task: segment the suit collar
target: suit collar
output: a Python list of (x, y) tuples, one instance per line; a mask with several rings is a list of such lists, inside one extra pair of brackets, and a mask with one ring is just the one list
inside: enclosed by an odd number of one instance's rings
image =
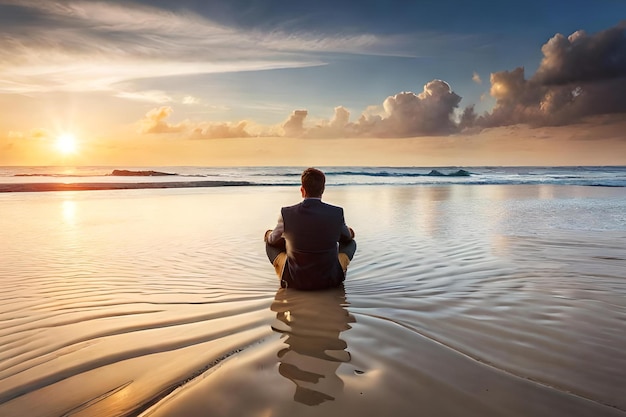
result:
[(312, 205), (316, 204), (321, 203), (321, 198), (307, 197), (302, 202), (303, 205)]

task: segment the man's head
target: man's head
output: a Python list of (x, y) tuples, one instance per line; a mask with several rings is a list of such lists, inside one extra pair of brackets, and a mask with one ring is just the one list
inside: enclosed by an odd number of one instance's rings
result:
[(301, 177), (301, 181), (302, 185), (301, 189), (303, 197), (321, 198), (325, 188), (325, 176), (323, 172), (317, 169), (313, 168), (308, 168), (302, 173)]

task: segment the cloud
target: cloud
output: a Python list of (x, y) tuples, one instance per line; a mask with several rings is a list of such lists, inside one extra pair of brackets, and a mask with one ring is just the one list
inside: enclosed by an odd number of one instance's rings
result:
[(37, 139), (44, 140), (53, 137), (48, 130), (44, 128), (34, 128), (27, 132), (19, 131), (9, 131), (7, 135), (7, 139)]
[(141, 101), (161, 104), (171, 102), (173, 101), (171, 97), (166, 93), (162, 91), (154, 90), (147, 90), (149, 91), (129, 92), (120, 92), (114, 95), (117, 97), (138, 101)]
[(182, 137), (192, 139), (210, 139), (251, 137), (247, 130), (248, 121), (241, 121), (237, 123), (217, 123), (207, 122), (193, 123), (187, 120), (176, 124), (169, 123), (167, 120), (173, 112), (172, 106), (163, 106), (151, 110), (138, 122), (139, 126), (139, 132), (145, 134), (178, 134)]
[(152, 133), (156, 134), (169, 133), (179, 133), (184, 132), (187, 128), (187, 124), (183, 122), (176, 124), (171, 124), (165, 120), (170, 116), (173, 111), (172, 107), (166, 106), (153, 109), (146, 113), (145, 117), (139, 122), (139, 129), (140, 133), (148, 134)]
[[(523, 67), (492, 73), (490, 77), (490, 95), (497, 101), (492, 110), (480, 115), (476, 114), (473, 104), (460, 111), (458, 121), (453, 117), (461, 99), (444, 80), (434, 80), (426, 84), (422, 93), (403, 92), (387, 98), (382, 104), (383, 112), (366, 110), (356, 122), (349, 122), (349, 111), (342, 112), (340, 119), (336, 113), (333, 120), (341, 120), (340, 124), (324, 121), (311, 128), (305, 127), (306, 112), (294, 113), (288, 121), (294, 135), (306, 137), (403, 137), (433, 135), (445, 135), (461, 131), (476, 132), (486, 128), (524, 124), (532, 126), (558, 126), (579, 123), (581, 119), (597, 115), (626, 113), (626, 22), (592, 35), (579, 31), (566, 38), (558, 33), (542, 47), (544, 58), (533, 77), (527, 78)], [(472, 77), (475, 82), (482, 82), (475, 72)]]
[(309, 137), (313, 138), (336, 137), (407, 137), (425, 135), (437, 135), (448, 134), (456, 131), (457, 127), (453, 119), (454, 112), (462, 98), (452, 91), (449, 84), (441, 80), (432, 80), (424, 86), (422, 93), (405, 92), (399, 93), (384, 100), (381, 111), (379, 107), (372, 106), (365, 111), (356, 122), (350, 122), (350, 112), (343, 106), (336, 106), (333, 117), (329, 120), (324, 120), (312, 127), (305, 126), (308, 110), (295, 110), (282, 126), (285, 136), (292, 137)]
[(389, 135), (399, 137), (450, 133), (456, 130), (452, 117), (454, 109), (458, 107), (461, 97), (452, 91), (448, 83), (441, 80), (433, 80), (425, 85), (423, 91), (419, 94), (408, 92), (400, 93), (385, 100), (383, 106), (388, 114), (387, 118), (383, 119), (384, 127)]
[(480, 75), (476, 72), (474, 72), (472, 78), (473, 81), (478, 84), (482, 84), (482, 81)]
[(534, 80), (545, 85), (561, 85), (573, 83), (592, 82), (626, 77), (626, 21), (616, 26), (590, 36), (585, 31), (581, 30), (574, 33), (567, 38), (561, 34), (557, 34), (542, 47), (543, 58), (539, 68), (534, 76)]
[(42, 128), (35, 128), (30, 130), (30, 138), (37, 139), (45, 139), (50, 137), (50, 134), (46, 129)]
[(226, 123), (216, 123), (204, 124), (204, 126), (197, 126), (191, 130), (190, 139), (207, 139), (230, 138), (242, 138), (252, 136), (246, 131), (247, 123), (246, 121), (242, 121), (236, 124)]
[[(535, 127), (575, 124), (592, 116), (626, 113), (626, 27), (626, 23), (620, 25), (590, 36), (581, 30), (566, 38), (558, 33), (543, 46), (544, 59), (534, 75), (527, 79), (524, 67), (491, 73), (489, 94), (496, 100), (493, 109), (480, 115), (476, 113), (474, 106), (470, 105), (461, 110), (458, 108), (461, 98), (446, 81), (436, 79), (426, 83), (421, 93), (401, 92), (387, 98), (379, 105), (369, 107), (354, 121), (350, 120), (351, 112), (343, 106), (337, 106), (329, 119), (316, 120), (312, 127), (308, 122), (309, 112), (305, 109), (295, 110), (281, 126), (256, 128), (256, 134), (251, 134), (248, 122), (226, 123), (185, 123), (171, 124), (166, 121), (172, 111), (171, 106), (151, 110), (141, 122), (141, 131), (148, 133), (183, 133), (198, 139), (221, 137), (225, 138), (274, 135), (278, 134), (287, 137), (318, 138), (334, 138), (442, 136), (460, 132), (475, 133), (488, 128), (525, 124)], [(194, 103), (194, 99), (189, 95), (183, 102)], [(474, 81), (480, 81), (478, 74), (474, 73)], [(580, 61), (585, 64), (578, 68)]]
[(289, 117), (287, 121), (284, 122), (282, 126), (285, 136), (292, 137), (297, 137), (302, 136), (305, 132), (304, 125), (304, 121), (308, 114), (308, 110), (295, 110)]
[[(312, 128), (306, 129), (302, 128), (300, 131), (301, 136), (313, 138), (332, 138), (351, 137), (355, 136), (354, 128), (354, 124), (349, 122), (350, 116), (350, 111), (346, 108), (342, 106), (339, 106), (334, 109), (333, 117), (329, 120), (322, 120)], [(295, 117), (295, 112), (290, 119), (300, 121), (299, 117)], [(302, 118), (302, 122), (304, 122), (304, 118)]]
[(10, 139), (23, 139), (24, 137), (24, 133), (20, 131), (9, 131), (7, 137)]
[[(392, 46), (402, 40), (395, 37), (365, 34), (349, 35), (326, 35), (318, 33), (249, 30), (221, 25), (207, 18), (189, 11), (168, 11), (155, 7), (126, 2), (76, 1), (1, 0), (0, 5), (9, 5), (17, 19), (4, 19), (0, 32), (3, 46), (0, 50), (0, 92), (81, 91), (105, 91), (113, 89), (115, 84), (142, 78), (209, 73), (294, 68), (321, 65), (320, 53), (332, 52), (371, 54), (388, 53)], [(131, 92), (121, 97), (136, 99)]]
[(185, 96), (182, 101), (183, 104), (188, 105), (193, 105), (201, 103), (201, 101), (199, 98), (191, 96)]
[(458, 126), (460, 130), (464, 130), (469, 133), (474, 126), (477, 118), (477, 114), (475, 112), (474, 105), (469, 105), (471, 106), (466, 107), (461, 114)]
[(590, 36), (583, 31), (576, 32), (567, 38), (560, 34), (555, 35), (541, 48), (544, 56), (538, 69), (532, 77), (526, 78), (524, 68), (520, 67), (513, 70), (492, 73), (490, 78), (491, 86), (490, 93), (496, 100), (496, 104), (492, 111), (480, 116), (473, 115), (468, 111), (463, 126), (493, 127), (524, 123), (533, 126), (548, 126), (565, 125), (579, 122), (583, 118), (596, 115), (622, 113), (626, 112), (626, 22), (614, 27)]

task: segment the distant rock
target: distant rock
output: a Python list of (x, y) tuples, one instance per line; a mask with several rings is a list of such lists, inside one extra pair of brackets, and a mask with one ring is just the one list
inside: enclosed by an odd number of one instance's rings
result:
[(448, 174), (448, 176), (463, 177), (469, 176), (472, 174), (466, 170), (460, 169), (459, 170), (453, 173)]
[(428, 174), (425, 175), (430, 176), (444, 176), (446, 175), (440, 172), (440, 171), (432, 169)]
[(444, 177), (442, 176), (459, 177), (466, 177), (471, 175), (471, 173), (465, 170), (461, 169), (458, 170), (454, 172), (447, 174), (445, 174), (437, 170), (433, 169), (427, 174), (425, 175), (430, 176), (439, 176)]
[(178, 175), (175, 173), (169, 173), (150, 170), (144, 171), (120, 170), (116, 169), (111, 172), (110, 176), (173, 176)]

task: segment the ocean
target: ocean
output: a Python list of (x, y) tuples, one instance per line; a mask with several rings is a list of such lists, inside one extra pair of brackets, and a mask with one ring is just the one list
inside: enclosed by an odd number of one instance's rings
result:
[[(60, 183), (97, 184), (102, 188), (109, 188), (119, 183), (141, 187), (163, 183), (167, 183), (172, 187), (206, 186), (239, 184), (273, 186), (298, 185), (303, 167), (0, 167), (0, 191), (10, 192), (18, 190), (25, 184)], [(410, 167), (321, 167), (328, 177), (327, 182), (331, 186), (352, 185), (429, 185), (452, 184), (516, 184), (539, 185), (543, 184), (619, 187), (626, 187), (626, 166), (610, 166), (606, 167), (441, 167), (430, 168)], [(153, 175), (112, 175), (115, 170), (138, 174), (149, 173)]]
[[(329, 167), (324, 201), (344, 207), (346, 221), (355, 231), (358, 248), (342, 288), (315, 293), (281, 289), (265, 253), (262, 234), (275, 225), (281, 206), (298, 203), (300, 167), (216, 168), (183, 167), (5, 167), (0, 169), (0, 338), (0, 417), (99, 416), (382, 416), (568, 416), (626, 416), (626, 171), (625, 167), (449, 167), (429, 168)], [(140, 171), (177, 175), (133, 175)], [(114, 169), (132, 171), (110, 176)]]

